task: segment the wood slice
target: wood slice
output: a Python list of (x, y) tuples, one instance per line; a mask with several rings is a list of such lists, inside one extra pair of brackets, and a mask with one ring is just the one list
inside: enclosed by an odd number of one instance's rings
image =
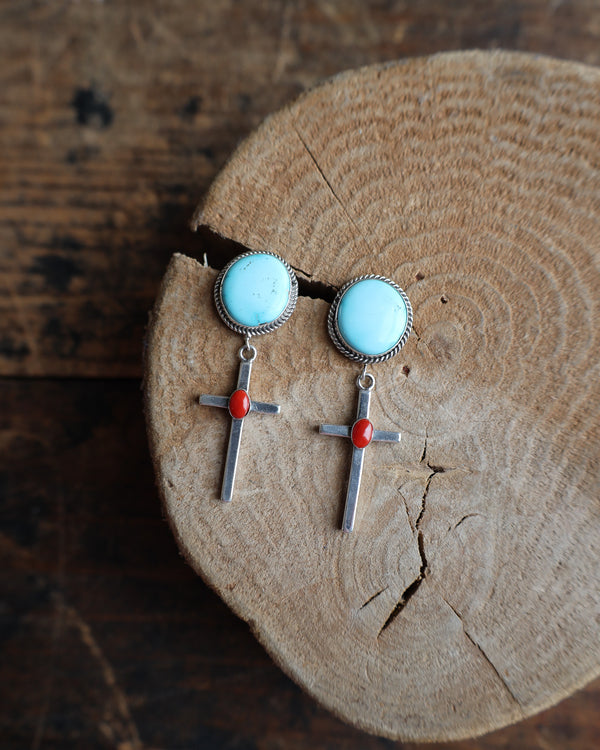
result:
[(408, 293), (415, 311), (414, 333), (399, 356), (374, 368), (377, 380), (372, 416), (377, 428), (402, 431), (402, 443), (369, 448), (354, 533), (338, 531), (351, 455), (344, 441), (318, 435), (320, 422), (350, 423), (354, 416), (358, 367), (336, 352), (326, 334), (327, 301), (301, 294), (295, 315), (280, 331), (258, 339), (250, 395), (282, 404), (281, 416), (251, 414), (245, 429), (234, 500), (228, 506), (218, 500), (229, 426), (226, 412), (198, 405), (199, 393), (229, 395), (235, 386), (240, 338), (223, 326), (211, 301), (216, 271), (181, 255), (173, 257), (150, 323), (145, 387), (151, 448), (167, 516), (185, 557), (254, 632), (280, 666), (319, 701), (346, 720), (373, 733), (411, 741), (470, 737), (507, 724), (553, 704), (600, 673), (600, 505), (598, 499), (599, 420), (600, 71), (580, 65), (518, 54), (454, 53), (352, 71), (324, 83), (269, 119), (234, 153), (193, 220), (251, 249), (276, 251), (290, 261), (313, 294), (366, 272), (393, 277)]

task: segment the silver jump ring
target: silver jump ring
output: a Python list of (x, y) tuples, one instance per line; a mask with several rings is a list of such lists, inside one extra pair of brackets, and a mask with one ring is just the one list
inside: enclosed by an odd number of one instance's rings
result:
[[(257, 355), (257, 351), (255, 347), (247, 342), (242, 345), (238, 352), (239, 359), (245, 362), (253, 362)], [(246, 356), (248, 352), (250, 356)]]
[(359, 390), (366, 391), (370, 391), (374, 388), (375, 384), (375, 380), (374, 376), (370, 373), (364, 371), (356, 378), (357, 386)]

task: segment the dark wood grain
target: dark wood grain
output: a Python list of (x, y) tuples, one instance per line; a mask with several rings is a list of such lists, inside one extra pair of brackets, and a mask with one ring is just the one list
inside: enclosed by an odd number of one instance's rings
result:
[[(600, 8), (595, 0), (571, 2), (376, 2), (248, 0), (244, 2), (38, 2), (34, 0), (5, 0), (0, 5), (0, 375), (0, 512), (1, 598), (0, 621), (0, 743), (3, 748), (343, 748), (385, 748), (393, 744), (350, 729), (321, 709), (274, 666), (249, 632), (183, 563), (160, 512), (147, 453), (139, 389), (138, 379), (146, 316), (171, 253), (182, 251), (218, 266), (231, 248), (211, 237), (194, 235), (187, 228), (194, 207), (234, 148), (262, 119), (321, 78), (352, 67), (390, 59), (472, 47), (519, 49), (600, 64)], [(594, 750), (600, 745), (599, 682), (546, 713), (480, 740), (438, 747), (465, 750), (501, 749)]]

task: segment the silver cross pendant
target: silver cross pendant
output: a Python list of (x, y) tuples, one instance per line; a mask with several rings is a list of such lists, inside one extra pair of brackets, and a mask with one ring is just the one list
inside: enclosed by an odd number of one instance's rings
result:
[[(280, 414), (280, 406), (276, 404), (255, 401), (251, 400), (248, 393), (252, 364), (256, 356), (256, 348), (247, 344), (239, 350), (240, 363), (237, 387), (231, 396), (227, 397), (203, 394), (199, 398), (199, 404), (228, 409), (231, 419), (230, 432), (221, 493), (221, 501), (228, 502), (232, 501), (235, 477), (240, 449), (242, 432), (244, 419), (249, 412), (256, 412), (270, 414)], [(245, 352), (250, 352), (250, 357), (245, 357)]]
[(352, 426), (341, 425), (321, 424), (319, 430), (320, 434), (350, 438), (353, 445), (350, 475), (347, 489), (345, 507), (342, 526), (342, 531), (351, 532), (354, 527), (359, 492), (366, 448), (372, 442), (400, 442), (401, 436), (398, 432), (375, 430), (369, 418), (369, 411), (371, 396), (374, 385), (374, 377), (367, 373), (365, 378), (370, 379), (369, 386), (362, 385), (362, 377), (357, 378), (357, 384), (359, 389), (358, 404), (356, 419)]

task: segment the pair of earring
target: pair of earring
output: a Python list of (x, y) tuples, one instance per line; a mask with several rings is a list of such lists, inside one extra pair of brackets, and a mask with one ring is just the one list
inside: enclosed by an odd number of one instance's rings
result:
[[(320, 434), (350, 438), (353, 450), (342, 528), (346, 532), (353, 531), (366, 447), (373, 441), (400, 442), (400, 432), (375, 430), (369, 418), (370, 402), (376, 379), (367, 369), (368, 365), (388, 360), (399, 352), (408, 339), (412, 325), (412, 308), (406, 293), (391, 280), (379, 275), (367, 275), (354, 278), (342, 286), (332, 304), (328, 316), (328, 332), (336, 348), (349, 359), (364, 366), (357, 377), (358, 399), (356, 419), (352, 425), (322, 424), (319, 429)], [(279, 414), (280, 405), (251, 400), (248, 392), (252, 365), (258, 352), (249, 338), (274, 331), (290, 318), (295, 308), (298, 295), (298, 283), (292, 267), (277, 254), (266, 252), (246, 252), (233, 259), (218, 275), (214, 289), (214, 300), (218, 313), (227, 326), (246, 338), (238, 353), (240, 363), (236, 390), (228, 397), (201, 394), (199, 404), (228, 409), (231, 419), (230, 433), (223, 477), (221, 499), (227, 503), (232, 500), (244, 419), (250, 411), (266, 414)]]

